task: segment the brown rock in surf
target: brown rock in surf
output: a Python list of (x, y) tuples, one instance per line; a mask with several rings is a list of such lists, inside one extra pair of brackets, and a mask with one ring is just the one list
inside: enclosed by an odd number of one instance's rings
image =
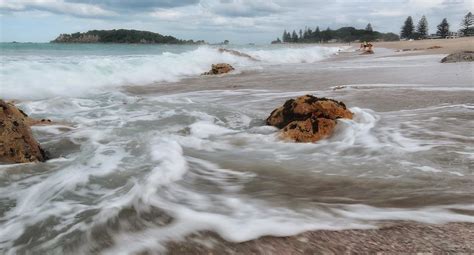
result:
[(266, 124), (282, 129), (281, 134), (282, 138), (292, 140), (298, 142), (315, 142), (331, 135), (335, 127), (337, 119), (342, 118), (352, 119), (353, 115), (346, 107), (343, 103), (335, 100), (324, 98), (320, 98), (310, 95), (307, 95), (286, 101), (284, 105), (274, 110), (266, 120)]
[(306, 95), (293, 99), (287, 100), (284, 105), (274, 110), (266, 120), (267, 124), (281, 129), (291, 122), (305, 120), (313, 116), (331, 119), (344, 118), (352, 119), (352, 114), (343, 103), (332, 99), (320, 98), (310, 95)]
[(210, 71), (208, 72), (203, 73), (202, 75), (216, 75), (228, 73), (234, 70), (234, 68), (229, 64), (224, 63), (221, 63), (217, 64), (213, 64)]
[(315, 142), (328, 137), (332, 134), (336, 125), (336, 121), (331, 119), (323, 118), (319, 118), (313, 117), (307, 119), (303, 121), (294, 121), (290, 123), (285, 127), (281, 131), (281, 137), (285, 139), (291, 140), (297, 142)]
[(0, 163), (24, 163), (41, 161), (45, 161), (46, 157), (45, 153), (36, 140), (33, 135), (30, 127), (35, 121), (31, 119), (22, 111), (13, 105), (0, 100)]

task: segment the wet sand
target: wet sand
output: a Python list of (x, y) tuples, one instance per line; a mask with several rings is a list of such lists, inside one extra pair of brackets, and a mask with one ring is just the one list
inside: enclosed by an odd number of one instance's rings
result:
[(403, 222), (383, 223), (379, 229), (331, 231), (325, 230), (308, 232), (289, 237), (263, 237), (256, 240), (240, 243), (233, 243), (227, 242), (215, 235), (204, 233), (189, 236), (185, 242), (168, 244), (169, 254), (277, 254), (281, 255), (292, 254), (389, 254), (397, 253), (408, 254), (420, 253), (437, 254), (451, 254), (455, 253), (472, 254), (474, 250), (474, 223), (454, 223), (443, 225), (433, 225)]

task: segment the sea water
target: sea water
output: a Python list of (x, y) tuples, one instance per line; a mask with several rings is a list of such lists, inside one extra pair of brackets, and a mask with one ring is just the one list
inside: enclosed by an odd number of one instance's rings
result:
[[(181, 240), (188, 235), (202, 231), (213, 231), (229, 242), (241, 242), (266, 235), (287, 236), (310, 230), (326, 229), (373, 228), (383, 220), (404, 220), (432, 223), (459, 221), (474, 222), (473, 178), (474, 142), (471, 132), (474, 128), (472, 103), (431, 99), (427, 104), (409, 101), (409, 95), (426, 92), (473, 94), (471, 86), (424, 86), (405, 84), (347, 84), (341, 93), (330, 87), (317, 90), (298, 90), (297, 83), (312, 81), (317, 70), (353, 70), (424, 65), (437, 65), (429, 58), (373, 59), (367, 62), (356, 59), (339, 62), (319, 62), (349, 48), (309, 46), (227, 46), (232, 49), (248, 54), (259, 61), (223, 52), (212, 46), (125, 45), (1, 44), (0, 98), (18, 100), (18, 106), (33, 117), (54, 119), (57, 125), (33, 127), (36, 137), (53, 158), (42, 164), (0, 165), (0, 253), (15, 254), (41, 253), (64, 254), (164, 252), (167, 242)], [(333, 137), (314, 144), (296, 144), (279, 140), (276, 128), (265, 126), (264, 119), (288, 98), (310, 93), (345, 100), (356, 117), (352, 120), (339, 120)], [(226, 62), (235, 66), (238, 71), (225, 77), (199, 77), (212, 63)], [(407, 97), (397, 97), (395, 106), (384, 110), (388, 102), (377, 98), (392, 97), (405, 90)], [(282, 79), (292, 80), (283, 91), (272, 86)], [(368, 95), (372, 95), (373, 108), (363, 107)], [(248, 85), (244, 88), (231, 88), (231, 84)], [(249, 87), (256, 82), (259, 88)]]

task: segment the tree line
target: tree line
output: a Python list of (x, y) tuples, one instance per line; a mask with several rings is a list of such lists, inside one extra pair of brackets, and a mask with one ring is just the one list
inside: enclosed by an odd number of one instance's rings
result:
[(314, 31), (310, 28), (300, 29), (299, 32), (293, 29), (292, 33), (286, 30), (283, 32), (282, 39), (279, 38), (271, 43), (323, 43), (328, 42), (334, 40), (340, 42), (367, 41), (383, 40), (384, 41), (392, 41), (399, 40), (399, 36), (393, 33), (383, 33), (373, 30), (372, 26), (369, 22), (365, 29), (357, 29), (353, 27), (343, 27), (336, 30), (329, 28), (322, 30), (317, 26)]
[[(417, 24), (416, 29), (411, 16), (408, 16), (403, 25), (400, 33), (400, 37), (404, 39), (426, 39), (429, 35), (428, 23), (427, 18), (423, 15)], [(461, 27), (460, 31), (463, 36), (474, 36), (474, 28), (473, 26), (474, 22), (472, 12), (468, 12), (464, 17), (461, 22)], [(445, 17), (438, 26), (437, 24), (437, 30), (436, 35), (442, 38), (449, 36), (450, 30), (450, 25)]]
[(167, 36), (147, 31), (130, 30), (122, 29), (112, 30), (91, 30), (87, 32), (83, 33), (78, 32), (70, 34), (62, 34), (51, 42), (58, 43), (125, 43), (158, 44), (200, 44), (205, 43), (204, 41), (182, 40), (176, 38), (172, 36)]

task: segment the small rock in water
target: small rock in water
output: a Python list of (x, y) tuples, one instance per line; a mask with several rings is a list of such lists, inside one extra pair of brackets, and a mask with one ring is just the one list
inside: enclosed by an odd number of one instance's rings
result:
[(228, 73), (234, 70), (236, 70), (229, 64), (224, 63), (221, 63), (217, 64), (213, 64), (210, 71), (208, 72), (203, 73), (202, 75), (216, 75)]
[(333, 132), (336, 125), (336, 119), (343, 118), (352, 119), (353, 115), (346, 107), (343, 103), (335, 100), (324, 98), (320, 98), (310, 95), (307, 95), (286, 101), (284, 105), (274, 110), (266, 120), (266, 124), (282, 129), (280, 133), (282, 138), (292, 140), (298, 142), (315, 142), (330, 136)]
[(454, 53), (449, 55), (441, 60), (441, 63), (447, 63), (466, 62), (470, 62), (474, 61), (474, 51), (462, 51), (464, 52)]
[(47, 159), (45, 153), (33, 136), (30, 126), (30, 118), (23, 112), (12, 104), (7, 103), (0, 99), (0, 163), (26, 163), (31, 162), (44, 161)]

